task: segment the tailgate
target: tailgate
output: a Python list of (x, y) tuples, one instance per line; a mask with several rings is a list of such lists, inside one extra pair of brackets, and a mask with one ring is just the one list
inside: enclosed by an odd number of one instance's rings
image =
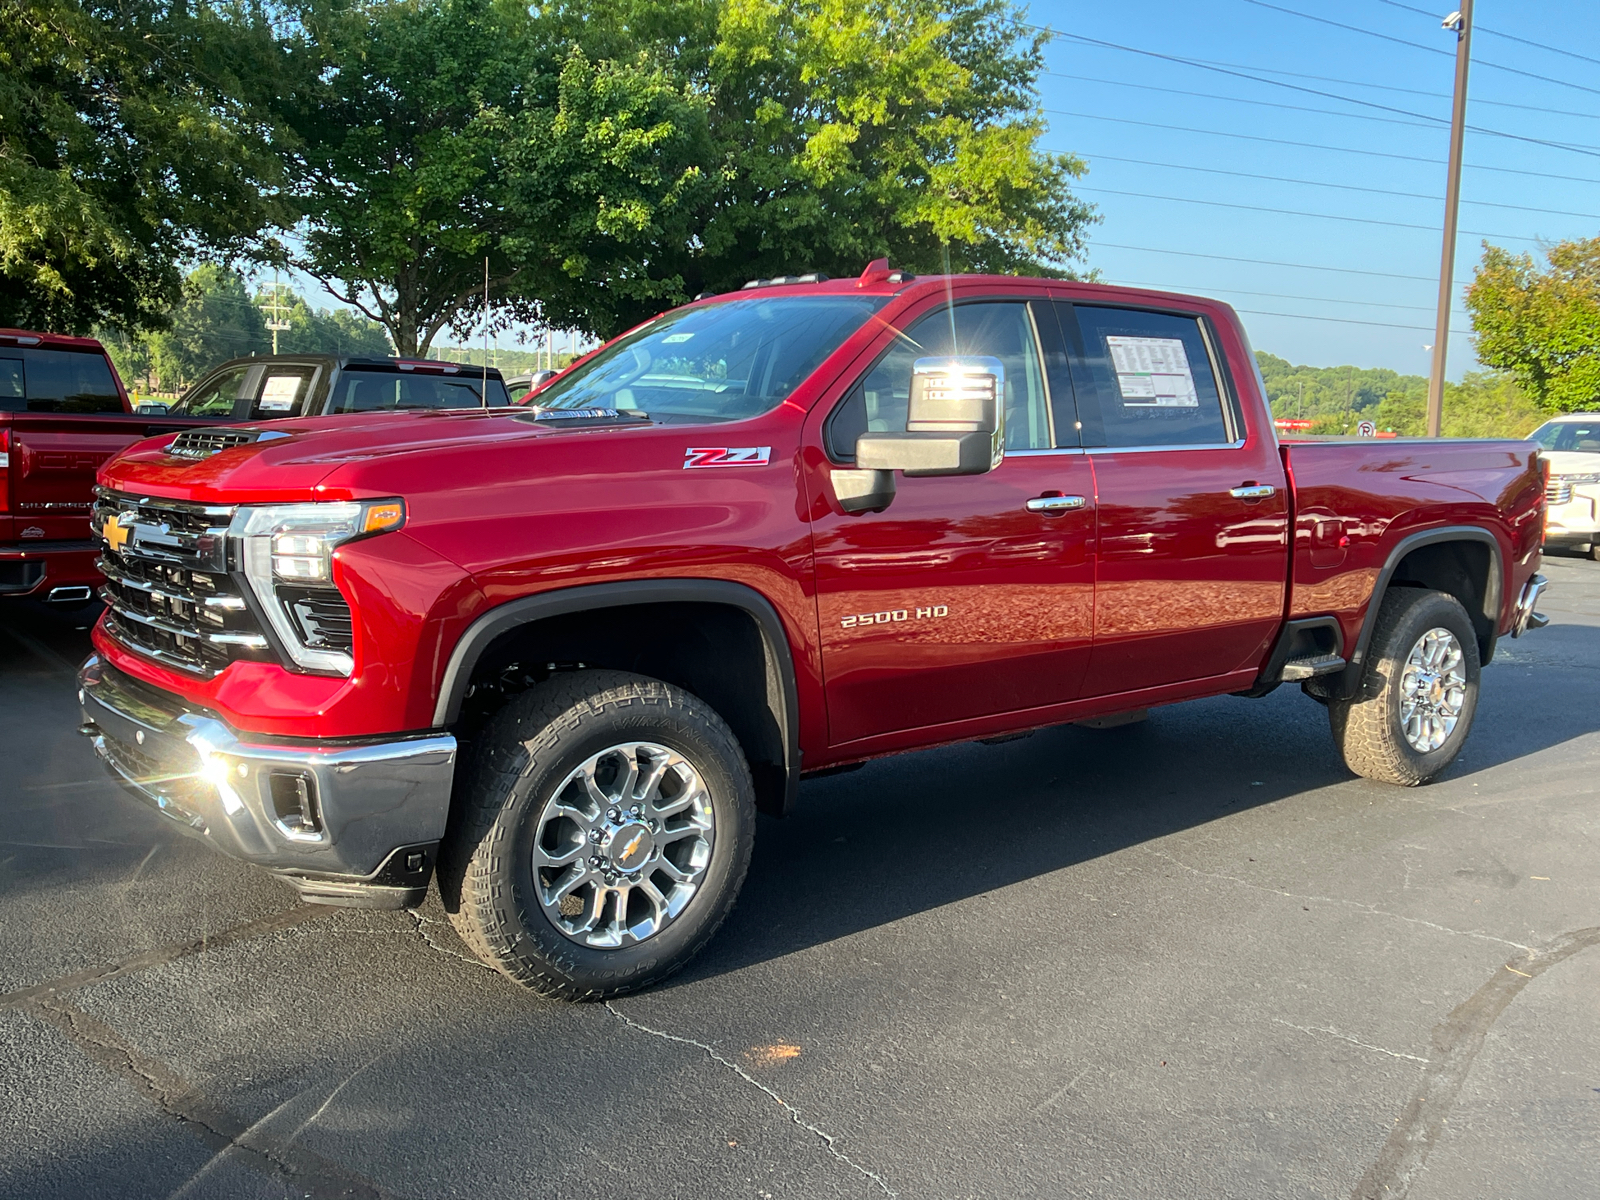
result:
[(96, 475), (101, 464), (129, 444), (153, 435), (212, 421), (116, 414), (95, 415), (11, 413), (7, 424), (10, 433), (9, 508), (14, 521), (14, 538), (21, 540), (80, 541), (90, 537), (88, 518)]

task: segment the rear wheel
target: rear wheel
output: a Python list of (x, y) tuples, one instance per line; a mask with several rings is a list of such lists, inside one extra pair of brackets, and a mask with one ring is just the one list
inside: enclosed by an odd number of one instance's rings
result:
[(1412, 787), (1436, 776), (1457, 756), (1471, 728), (1478, 694), (1480, 666), (1475, 630), (1460, 602), (1445, 593), (1397, 587), (1384, 596), (1369, 650), (1361, 686), (1354, 698), (1330, 700), (1328, 707), (1331, 727), (1347, 766), (1359, 776)]
[(696, 697), (658, 681), (612, 671), (583, 671), (555, 677), (515, 698), (491, 720), (480, 742), (469, 789), (446, 846), (440, 886), (458, 933), (485, 962), (541, 994), (568, 999), (599, 999), (649, 985), (677, 971), (705, 945), (733, 905), (750, 859), (755, 819), (752, 783), (740, 747), (721, 718)]

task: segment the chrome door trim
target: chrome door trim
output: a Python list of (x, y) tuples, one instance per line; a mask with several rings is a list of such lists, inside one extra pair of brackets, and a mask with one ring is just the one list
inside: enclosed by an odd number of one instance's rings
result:
[(1118, 446), (1084, 447), (1085, 452), (1091, 454), (1122, 453), (1138, 453), (1172, 451), (1188, 451), (1235, 450), (1242, 449), (1246, 444), (1243, 439), (1229, 443), (1185, 444), (1122, 447)]

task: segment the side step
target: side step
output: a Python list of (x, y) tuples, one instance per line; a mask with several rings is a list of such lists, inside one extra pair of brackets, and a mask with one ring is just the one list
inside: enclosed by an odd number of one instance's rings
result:
[(1336, 673), (1345, 669), (1347, 663), (1344, 657), (1335, 655), (1301, 657), (1289, 660), (1283, 666), (1280, 677), (1284, 682), (1299, 681), (1322, 675)]

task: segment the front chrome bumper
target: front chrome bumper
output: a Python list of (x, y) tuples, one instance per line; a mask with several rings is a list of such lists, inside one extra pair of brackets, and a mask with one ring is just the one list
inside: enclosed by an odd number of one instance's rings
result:
[(180, 697), (140, 683), (91, 655), (79, 671), (83, 729), (111, 774), (137, 797), (223, 853), (274, 870), (313, 901), (393, 907), (419, 902), (425, 893), (447, 817), (457, 745), (451, 735), (429, 735), (360, 742), (277, 740), (239, 733), (213, 715), (187, 707)]
[(1513, 614), (1511, 633), (1512, 638), (1520, 637), (1527, 630), (1543, 628), (1549, 624), (1549, 618), (1536, 611), (1535, 607), (1540, 596), (1548, 585), (1548, 580), (1541, 574), (1535, 574), (1527, 582), (1519, 595)]

